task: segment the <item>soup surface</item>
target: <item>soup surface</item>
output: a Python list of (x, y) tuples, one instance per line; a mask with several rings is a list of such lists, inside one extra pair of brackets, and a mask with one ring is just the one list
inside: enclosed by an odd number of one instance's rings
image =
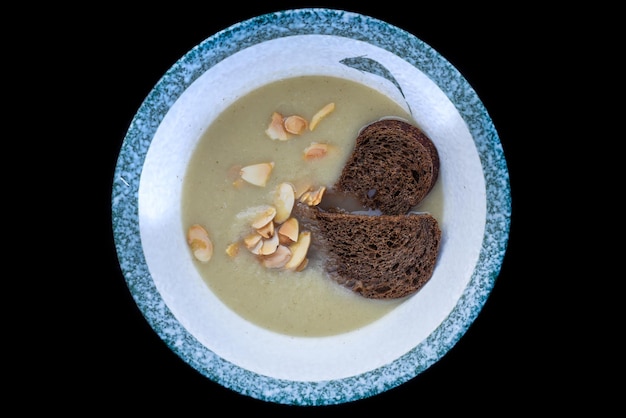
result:
[[(319, 258), (310, 255), (308, 265), (301, 271), (265, 268), (245, 247), (230, 256), (226, 250), (230, 244), (238, 242), (251, 231), (251, 216), (262, 206), (271, 204), (277, 186), (284, 181), (297, 185), (307, 184), (331, 188), (350, 154), (359, 130), (367, 124), (384, 117), (397, 117), (416, 123), (401, 106), (375, 90), (350, 80), (324, 76), (302, 76), (278, 81), (261, 87), (242, 97), (226, 108), (204, 133), (193, 153), (183, 184), (182, 218), (183, 234), (192, 224), (200, 224), (207, 230), (214, 246), (213, 257), (206, 263), (196, 262), (198, 270), (209, 287), (225, 304), (242, 317), (260, 326), (279, 333), (300, 336), (325, 336), (351, 331), (375, 321), (402, 303), (404, 299), (387, 301), (366, 299), (336, 284), (325, 275)], [(273, 113), (278, 112), (284, 116), (298, 115), (310, 122), (315, 113), (331, 102), (335, 104), (334, 110), (321, 120), (312, 132), (308, 129), (284, 141), (271, 139), (266, 132)], [(254, 185), (237, 178), (240, 168), (248, 165), (269, 162), (275, 164), (265, 186)], [(436, 185), (425, 201), (416, 210), (430, 212), (437, 218), (441, 211), (441, 192)], [(305, 149), (314, 142), (327, 144), (331, 147), (325, 157), (308, 160), (303, 157)]]

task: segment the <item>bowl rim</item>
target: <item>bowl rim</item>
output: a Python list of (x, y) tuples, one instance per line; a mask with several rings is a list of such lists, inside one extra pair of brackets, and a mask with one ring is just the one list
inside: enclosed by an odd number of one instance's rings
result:
[[(156, 84), (141, 105), (132, 121), (122, 144), (114, 175), (112, 194), (112, 222), (115, 244), (121, 268), (130, 291), (146, 320), (171, 350), (206, 377), (241, 394), (272, 402), (303, 405), (321, 405), (348, 402), (376, 395), (412, 379), (436, 362), (456, 344), (479, 314), (495, 283), (507, 246), (510, 226), (511, 198), (507, 165), (497, 132), (486, 109), (471, 86), (452, 65), (428, 45), (413, 35), (384, 21), (357, 13), (327, 8), (306, 8), (286, 10), (264, 14), (235, 24), (209, 37), (193, 48), (173, 65)], [(393, 363), (354, 377), (323, 382), (288, 381), (265, 376), (246, 370), (223, 359), (202, 345), (179, 323), (161, 298), (151, 279), (141, 247), (138, 207), (139, 178), (147, 150), (156, 131), (171, 106), (187, 87), (209, 69), (232, 54), (261, 42), (285, 36), (310, 34), (342, 36), (360, 40), (390, 51), (410, 63), (433, 80), (455, 106), (472, 135), (482, 164), (487, 197), (487, 216), (482, 246), (478, 262), (467, 287), (453, 310), (439, 327), (424, 341)]]

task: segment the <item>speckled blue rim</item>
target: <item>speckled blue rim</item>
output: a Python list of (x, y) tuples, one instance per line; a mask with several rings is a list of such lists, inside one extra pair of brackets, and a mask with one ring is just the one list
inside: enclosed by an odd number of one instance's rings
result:
[[(510, 226), (511, 200), (508, 170), (499, 137), (487, 111), (473, 89), (457, 70), (434, 50), (411, 34), (380, 20), (354, 13), (327, 9), (299, 9), (266, 14), (234, 25), (208, 38), (190, 51), (171, 67), (148, 95), (132, 121), (121, 148), (113, 180), (112, 205), (112, 224), (119, 261), (130, 291), (142, 313), (155, 331), (174, 352), (203, 375), (225, 387), (247, 396), (271, 402), (298, 405), (326, 405), (348, 402), (373, 396), (395, 387), (415, 377), (441, 358), (455, 345), (478, 315), (495, 284), (507, 246)], [(349, 378), (318, 382), (299, 382), (272, 378), (245, 370), (221, 358), (201, 344), (178, 322), (165, 304), (153, 282), (142, 251), (138, 214), (138, 194), (140, 174), (149, 147), (159, 125), (172, 105), (189, 86), (208, 69), (234, 53), (258, 43), (277, 38), (304, 34), (323, 34), (348, 37), (366, 42), (394, 53), (413, 65), (434, 81), (453, 103), (468, 126), (479, 154), (486, 183), (487, 207), (486, 227), (478, 262), (469, 283), (455, 307), (441, 324), (428, 338), (397, 360), (378, 369)]]

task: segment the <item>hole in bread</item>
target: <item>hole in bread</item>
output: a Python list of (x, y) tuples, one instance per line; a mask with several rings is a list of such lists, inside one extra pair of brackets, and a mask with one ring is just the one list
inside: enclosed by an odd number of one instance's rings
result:
[(384, 294), (390, 291), (392, 289), (388, 286), (383, 286), (377, 289), (377, 293), (382, 294)]
[(420, 180), (420, 173), (416, 170), (411, 170), (412, 177), (414, 178), (415, 182), (419, 184)]

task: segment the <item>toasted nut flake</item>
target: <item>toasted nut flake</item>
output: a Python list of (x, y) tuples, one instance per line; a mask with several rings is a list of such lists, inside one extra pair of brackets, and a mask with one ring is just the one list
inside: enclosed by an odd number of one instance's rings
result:
[(266, 163), (260, 163), (246, 166), (241, 168), (240, 173), (240, 177), (244, 180), (251, 184), (263, 187), (265, 186), (274, 167), (274, 162), (270, 162)]
[(321, 158), (325, 156), (328, 152), (329, 148), (328, 144), (323, 143), (311, 142), (310, 146), (306, 147), (304, 150), (304, 160), (311, 160)]
[(266, 256), (262, 256), (260, 259), (264, 267), (269, 268), (280, 268), (284, 267), (291, 257), (291, 250), (287, 247), (283, 245), (279, 245), (273, 254)]
[(276, 208), (273, 206), (266, 206), (260, 213), (256, 215), (251, 224), (252, 228), (259, 229), (265, 226), (269, 222), (273, 220), (277, 212)]
[(299, 233), (298, 240), (289, 246), (289, 248), (291, 251), (292, 255), (288, 262), (283, 266), (287, 269), (296, 269), (305, 259), (310, 245), (311, 239), (311, 231), (303, 231)]
[(305, 203), (310, 205), (311, 195), (312, 191), (310, 190), (303, 192), (299, 199), (300, 202)]
[(279, 245), (279, 238), (277, 234), (276, 234), (271, 237), (266, 239), (262, 239), (262, 245), (260, 249), (259, 250), (259, 255), (266, 255), (273, 254), (277, 249)]
[(311, 131), (313, 131), (321, 120), (329, 114), (334, 111), (335, 107), (335, 103), (331, 102), (326, 105), (321, 109), (313, 116), (309, 125), (310, 132)]
[(262, 237), (261, 235), (255, 232), (250, 234), (243, 238), (244, 245), (249, 249), (253, 248), (261, 241)]
[(287, 238), (284, 241), (289, 243), (297, 241), (299, 233), (299, 223), (296, 217), (291, 217), (279, 226), (278, 231), (279, 239)]
[(312, 185), (309, 180), (302, 180), (295, 183), (294, 182), (295, 193), (295, 197), (300, 200), (303, 194), (308, 191), (312, 190)]
[(321, 186), (316, 190), (311, 190), (303, 193), (299, 200), (304, 203), (310, 206), (314, 206), (318, 205), (321, 201), (326, 190), (326, 186)]
[(198, 224), (194, 224), (188, 229), (187, 236), (187, 241), (196, 259), (204, 263), (208, 262), (212, 258), (213, 252), (213, 245), (205, 228)]
[(284, 127), (287, 132), (298, 135), (305, 131), (308, 127), (308, 123), (305, 119), (300, 116), (296, 115), (292, 115), (285, 118), (283, 122)]
[(261, 249), (263, 245), (263, 241), (261, 238), (254, 246), (250, 247), (248, 247), (248, 250), (252, 253), (257, 255), (260, 254)]
[(275, 229), (275, 225), (273, 221), (270, 221), (265, 225), (257, 229), (256, 232), (261, 236), (266, 239), (272, 237), (274, 234)]
[(287, 246), (293, 243), (294, 241), (290, 240), (292, 239), (282, 234), (278, 234), (279, 240), (279, 244), (282, 245), (287, 245)]
[(296, 267), (295, 271), (298, 272), (299, 272), (305, 269), (308, 264), (309, 260), (310, 259), (306, 258)]
[(313, 206), (316, 206), (320, 204), (326, 189), (324, 185), (310, 195), (311, 201), (309, 204)]
[(273, 112), (270, 123), (268, 127), (265, 132), (271, 139), (276, 140), (281, 140), (283, 141), (289, 139), (288, 133), (285, 129), (284, 124), (284, 120), (283, 115), (277, 112)]
[(277, 223), (282, 223), (290, 217), (295, 201), (295, 190), (292, 184), (287, 182), (283, 182), (277, 186), (274, 199), (274, 204), (276, 208), (276, 214), (274, 220)]
[(230, 244), (226, 247), (226, 254), (230, 256), (230, 257), (234, 257), (238, 254), (239, 250), (239, 244), (235, 242)]

